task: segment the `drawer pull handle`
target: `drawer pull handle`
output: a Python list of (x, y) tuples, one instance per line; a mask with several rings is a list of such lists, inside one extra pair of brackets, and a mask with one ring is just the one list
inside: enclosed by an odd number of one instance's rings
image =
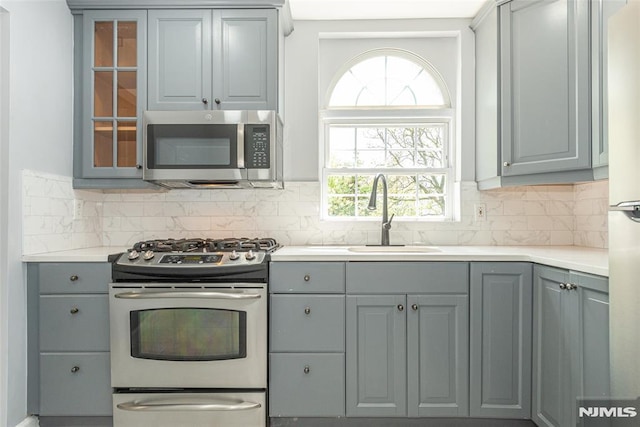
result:
[(80, 310), (76, 307), (74, 307), (70, 310), (70, 314), (77, 314), (79, 311)]
[(75, 373), (79, 372), (80, 368), (78, 366), (74, 366), (71, 368), (71, 372), (74, 373)]
[(311, 311), (310, 307), (305, 307), (304, 312), (306, 315), (310, 315)]
[(78, 280), (80, 278), (76, 275), (71, 275), (70, 277), (70, 281), (74, 282)]
[(310, 372), (310, 367), (311, 366), (307, 365), (303, 368), (305, 369), (303, 370), (305, 374), (309, 374)]
[(304, 279), (305, 282), (309, 282), (311, 278), (310, 275), (306, 274), (308, 275), (305, 275), (303, 279)]

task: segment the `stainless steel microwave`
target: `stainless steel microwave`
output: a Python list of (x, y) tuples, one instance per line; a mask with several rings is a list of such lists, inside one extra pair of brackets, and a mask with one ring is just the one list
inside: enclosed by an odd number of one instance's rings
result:
[(143, 117), (143, 179), (168, 188), (282, 188), (282, 122), (275, 111), (245, 111), (145, 111)]

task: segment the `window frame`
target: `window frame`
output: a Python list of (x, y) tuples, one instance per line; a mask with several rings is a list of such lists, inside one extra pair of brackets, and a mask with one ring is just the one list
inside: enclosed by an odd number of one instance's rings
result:
[[(457, 213), (454, 204), (458, 199), (455, 194), (457, 186), (455, 182), (456, 172), (456, 122), (457, 110), (451, 104), (451, 97), (447, 86), (441, 75), (429, 62), (410, 52), (400, 49), (386, 48), (371, 50), (361, 54), (344, 64), (334, 76), (324, 97), (324, 108), (321, 107), (319, 112), (321, 199), (321, 219), (329, 221), (379, 221), (377, 216), (355, 216), (335, 217), (329, 216), (329, 202), (328, 177), (332, 175), (376, 174), (377, 173), (407, 175), (419, 173), (445, 174), (445, 210), (443, 215), (433, 216), (398, 217), (395, 221), (420, 222), (453, 222)], [(419, 167), (415, 168), (391, 168), (387, 167), (373, 168), (328, 168), (330, 153), (329, 128), (335, 126), (364, 127), (368, 126), (391, 127), (397, 126), (418, 127), (426, 124), (443, 124), (449, 130), (446, 134), (447, 140), (442, 149), (446, 167), (440, 168)], [(340, 78), (357, 63), (379, 55), (392, 55), (399, 56), (417, 63), (430, 73), (439, 86), (447, 105), (430, 107), (420, 106), (373, 106), (331, 107), (327, 105)]]

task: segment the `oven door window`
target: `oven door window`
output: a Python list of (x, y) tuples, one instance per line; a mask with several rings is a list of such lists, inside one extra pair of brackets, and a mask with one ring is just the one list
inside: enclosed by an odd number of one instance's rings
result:
[(131, 311), (130, 315), (131, 357), (145, 359), (175, 361), (205, 361), (237, 359), (246, 357), (246, 312), (229, 310), (202, 308), (162, 308), (145, 310)]
[(147, 128), (147, 164), (150, 169), (182, 169), (186, 168), (199, 169), (236, 168), (237, 164), (238, 126), (230, 124), (158, 124), (154, 125), (150, 124)]

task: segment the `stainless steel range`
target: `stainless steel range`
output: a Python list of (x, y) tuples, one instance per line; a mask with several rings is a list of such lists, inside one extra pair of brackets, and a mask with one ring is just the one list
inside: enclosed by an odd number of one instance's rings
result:
[(111, 381), (114, 391), (114, 426), (190, 426), (266, 426), (267, 350), (267, 287), (269, 254), (279, 247), (274, 239), (200, 239), (178, 240), (167, 239), (138, 242), (128, 252), (112, 257), (112, 281), (110, 285)]

